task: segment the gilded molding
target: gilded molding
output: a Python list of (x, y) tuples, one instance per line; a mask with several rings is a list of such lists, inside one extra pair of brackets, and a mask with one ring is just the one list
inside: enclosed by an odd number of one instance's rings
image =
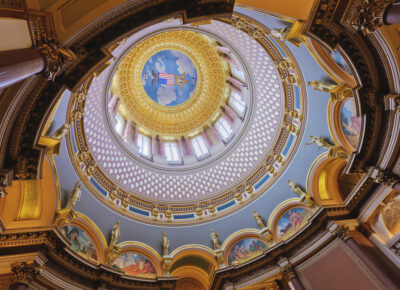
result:
[(342, 225), (341, 225), (334, 229), (332, 233), (332, 234), (339, 239), (345, 241), (351, 237), (349, 233), (349, 229), (346, 227)]
[(383, 25), (383, 15), (385, 10), (390, 4), (394, 2), (394, 0), (355, 0), (355, 7), (353, 16), (351, 20), (351, 24), (353, 25), (365, 35), (367, 35), (373, 32)]
[[(182, 30), (174, 30), (157, 34), (137, 44), (123, 59), (118, 68), (120, 98), (123, 107), (126, 119), (134, 122), (140, 129), (149, 131), (153, 134), (158, 134), (177, 137), (187, 135), (205, 125), (224, 103), (224, 89), (226, 85), (226, 76), (221, 58), (210, 42), (203, 36), (195, 32)], [(192, 60), (197, 70), (197, 82), (195, 90), (189, 100), (178, 106), (168, 107), (157, 104), (148, 97), (142, 85), (142, 70), (147, 60), (153, 55), (161, 50), (174, 50), (184, 53)]]

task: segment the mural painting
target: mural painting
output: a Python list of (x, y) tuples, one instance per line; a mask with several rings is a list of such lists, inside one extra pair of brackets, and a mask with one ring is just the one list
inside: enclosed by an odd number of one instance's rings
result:
[(143, 277), (150, 278), (156, 278), (157, 274), (156, 273), (156, 269), (151, 261), (142, 255), (137, 253), (132, 252), (128, 252), (120, 255), (115, 259), (113, 263), (113, 267), (122, 270), (126, 273), (133, 276)]
[(351, 71), (347, 63), (340, 53), (339, 51), (335, 50), (331, 51), (330, 54), (331, 56), (337, 64), (345, 71), (349, 74), (352, 75)]
[(277, 224), (277, 231), (276, 233), (278, 238), (284, 240), (288, 238), (298, 230), (306, 224), (307, 220), (311, 215), (312, 213), (311, 209), (303, 207), (294, 207), (285, 212), (280, 218)]
[(357, 116), (356, 108), (355, 104), (354, 99), (348, 97), (343, 103), (340, 114), (340, 121), (344, 136), (353, 148), (357, 148), (361, 127), (361, 118)]
[(77, 253), (86, 258), (97, 262), (97, 252), (95, 246), (89, 237), (84, 231), (79, 228), (72, 225), (68, 225), (63, 227), (61, 231), (66, 238), (70, 244), (70, 248)]
[(267, 245), (263, 242), (257, 239), (251, 238), (241, 240), (233, 245), (230, 250), (228, 256), (228, 265), (237, 265), (248, 261), (260, 255), (267, 249)]
[(175, 106), (180, 105), (187, 101), (191, 96), (196, 86), (197, 80), (197, 71), (191, 59), (186, 55), (180, 52), (173, 50), (164, 50), (155, 54), (148, 59), (142, 71), (142, 84), (147, 94), (152, 100), (161, 105), (168, 106)]

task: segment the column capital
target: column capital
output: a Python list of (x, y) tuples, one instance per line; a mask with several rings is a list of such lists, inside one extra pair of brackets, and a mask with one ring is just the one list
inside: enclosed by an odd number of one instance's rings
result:
[(393, 0), (368, 1), (363, 0), (357, 1), (355, 12), (357, 11), (354, 15), (351, 20), (351, 24), (353, 25), (365, 35), (369, 34), (373, 32), (383, 25), (383, 16), (385, 11), (388, 6), (394, 2)]
[(45, 68), (43, 71), (43, 75), (48, 79), (54, 81), (57, 75), (61, 73), (64, 66), (75, 58), (75, 54), (71, 50), (67, 48), (62, 48), (58, 45), (56, 41), (52, 39), (49, 39), (39, 44), (36, 48), (37, 50), (42, 56), (45, 60), (46, 64)]
[(30, 260), (28, 261), (15, 263), (11, 265), (12, 270), (15, 275), (14, 279), (14, 283), (21, 283), (30, 284), (41, 272), (41, 266), (39, 266), (34, 260)]
[(288, 280), (290, 280), (297, 277), (297, 275), (294, 268), (291, 264), (287, 264), (287, 265), (281, 268), (281, 272), (286, 276)]
[(339, 226), (335, 228), (332, 232), (333, 235), (338, 238), (344, 241), (345, 241), (351, 237), (349, 233), (349, 228), (343, 225), (339, 225)]

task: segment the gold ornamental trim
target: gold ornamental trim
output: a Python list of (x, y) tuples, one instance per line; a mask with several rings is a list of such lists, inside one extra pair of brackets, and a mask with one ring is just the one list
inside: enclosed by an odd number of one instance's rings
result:
[[(226, 75), (223, 62), (211, 41), (204, 36), (192, 31), (166, 31), (146, 39), (134, 47), (124, 58), (117, 69), (117, 82), (121, 104), (121, 113), (129, 120), (133, 122), (141, 129), (156, 134), (174, 136), (187, 135), (208, 123), (223, 104), (224, 100), (224, 92), (226, 85)], [(170, 107), (160, 105), (153, 101), (144, 90), (142, 83), (142, 71), (148, 59), (153, 55), (162, 50), (175, 50), (188, 56), (196, 67), (197, 73), (197, 82), (196, 87), (190, 98), (181, 105)]]

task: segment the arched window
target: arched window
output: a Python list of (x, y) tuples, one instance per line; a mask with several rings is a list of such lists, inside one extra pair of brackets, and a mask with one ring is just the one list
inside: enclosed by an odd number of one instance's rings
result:
[(232, 137), (233, 131), (231, 124), (223, 117), (220, 117), (215, 124), (215, 127), (220, 136), (224, 142), (227, 142)]
[(118, 113), (116, 117), (117, 125), (116, 123), (115, 129), (117, 133), (121, 136), (122, 136), (124, 132), (123, 132), (125, 125), (126, 121), (122, 116), (122, 115)]
[(164, 150), (166, 158), (168, 162), (179, 162), (181, 161), (181, 157), (179, 151), (178, 144), (175, 142), (165, 142), (164, 145)]
[(147, 136), (140, 133), (138, 135), (137, 141), (137, 145), (139, 149), (139, 153), (143, 156), (149, 158), (151, 157), (151, 141), (150, 137)]
[(234, 92), (232, 92), (230, 97), (229, 102), (232, 107), (236, 112), (239, 116), (243, 117), (244, 113), (245, 115), (246, 108), (246, 104), (242, 99), (242, 98), (238, 93)]
[(234, 75), (243, 81), (245, 81), (245, 77), (244, 72), (239, 69), (236, 65), (232, 64), (230, 64), (230, 68), (233, 75)]
[(199, 135), (191, 139), (191, 143), (193, 148), (194, 153), (198, 159), (202, 159), (208, 156), (209, 154), (209, 149), (206, 144), (205, 141), (201, 135)]

